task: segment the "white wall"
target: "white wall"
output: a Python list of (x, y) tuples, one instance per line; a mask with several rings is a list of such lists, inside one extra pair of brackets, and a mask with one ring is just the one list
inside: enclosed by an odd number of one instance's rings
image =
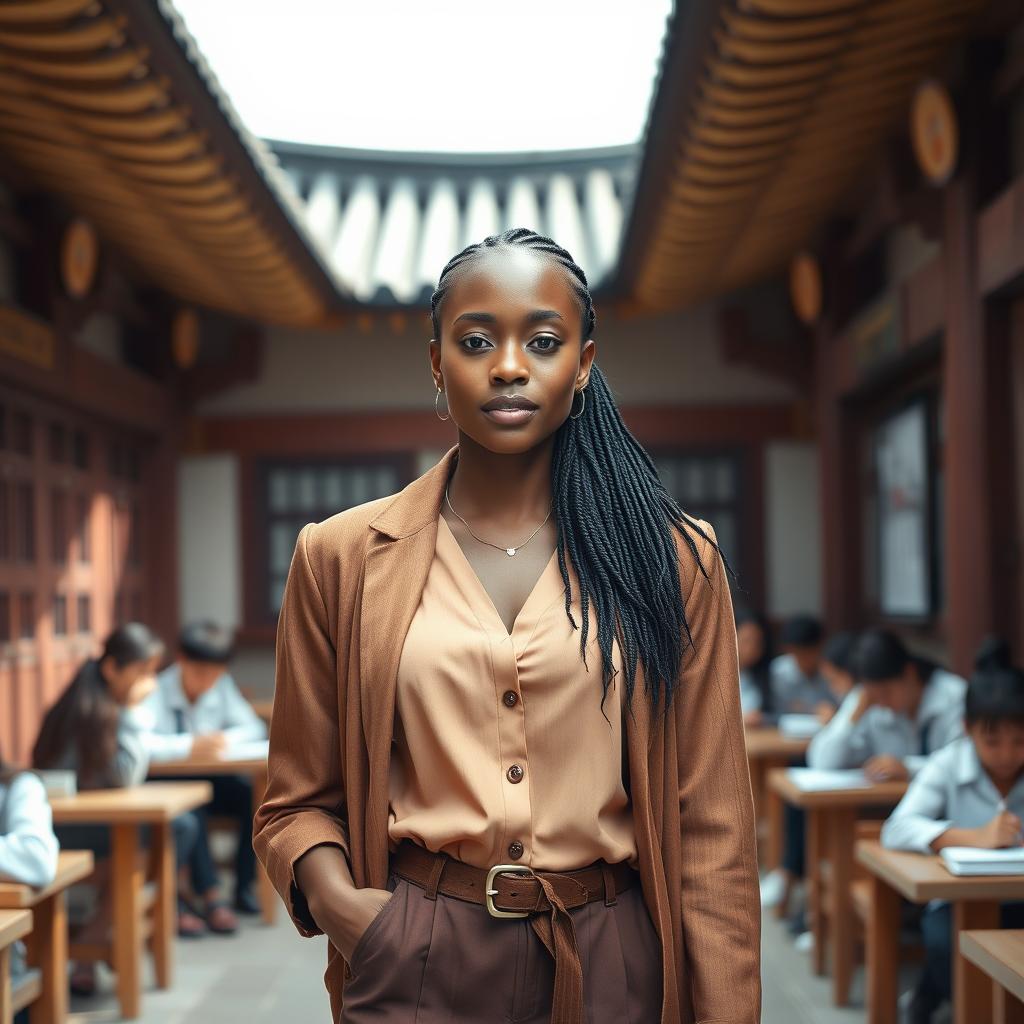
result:
[(242, 621), (241, 592), (242, 575), (237, 460), (231, 455), (186, 456), (181, 460), (178, 479), (180, 584), (179, 609), (182, 622), (207, 616), (233, 629)]
[(817, 448), (813, 443), (795, 442), (776, 442), (765, 446), (765, 533), (767, 614), (782, 617), (802, 612), (820, 614), (822, 609), (821, 541), (818, 460)]

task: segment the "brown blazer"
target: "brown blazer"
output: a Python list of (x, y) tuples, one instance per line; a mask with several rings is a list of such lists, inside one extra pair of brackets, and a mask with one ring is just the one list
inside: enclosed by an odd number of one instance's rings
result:
[[(404, 638), (417, 607), (433, 556), (443, 491), (457, 451), (453, 447), (436, 466), (396, 495), (353, 508), (302, 531), (296, 547), (278, 625), (276, 694), (271, 728), (268, 790), (253, 825), (255, 849), (303, 936), (319, 934), (293, 878), (294, 861), (314, 846), (329, 842), (345, 849), (356, 886), (385, 888), (388, 875), (388, 782), (397, 671)], [(760, 915), (752, 802), (739, 701), (737, 652), (732, 605), (723, 566), (711, 546), (694, 534), (710, 579), (705, 581), (681, 537), (678, 543), (681, 581), (694, 647), (686, 653), (671, 713), (653, 712), (640, 678), (627, 728), (629, 779), (644, 898), (662, 944), (664, 995), (661, 1024), (755, 1024), (760, 1018)], [(334, 1021), (339, 1018), (348, 970), (338, 951), (329, 945), (326, 979)]]

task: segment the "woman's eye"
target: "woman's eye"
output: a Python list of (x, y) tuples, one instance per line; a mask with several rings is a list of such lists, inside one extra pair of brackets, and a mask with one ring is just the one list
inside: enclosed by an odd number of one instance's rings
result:
[(539, 336), (531, 343), (541, 351), (551, 351), (558, 347), (559, 340), (553, 336)]
[(468, 336), (462, 340), (462, 343), (467, 349), (479, 351), (489, 345), (489, 340), (481, 336)]

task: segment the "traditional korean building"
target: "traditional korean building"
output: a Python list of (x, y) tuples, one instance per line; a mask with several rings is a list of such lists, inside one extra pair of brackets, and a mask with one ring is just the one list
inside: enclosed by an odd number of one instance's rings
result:
[(244, 129), (169, 2), (46, 0), (0, 4), (0, 746), (14, 758), (26, 755), (39, 715), (95, 640), (124, 617), (143, 617), (171, 637), (181, 618), (209, 614), (239, 629), (241, 682), (269, 694), (276, 609), (298, 527), (402, 486), (456, 439), (451, 424), (436, 419), (427, 356), (429, 293), (444, 262), (466, 243), (513, 225), (549, 232), (574, 253), (595, 286), (599, 356), (632, 430), (655, 455), (667, 485), (691, 512), (712, 520), (741, 577), (737, 597), (778, 617), (819, 610), (833, 627), (889, 623), (962, 669), (985, 631), (1002, 629), (1024, 646), (1024, 604), (1020, 581), (1022, 320), (1018, 297), (1024, 258), (1024, 34), (1016, 5), (950, 0), (730, 0), (682, 5), (671, 21), (642, 143), (609, 149), (521, 154), (408, 154), (261, 142)]

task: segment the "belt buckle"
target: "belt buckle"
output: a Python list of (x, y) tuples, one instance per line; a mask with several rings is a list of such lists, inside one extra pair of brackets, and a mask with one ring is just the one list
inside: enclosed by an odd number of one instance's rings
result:
[(530, 911), (504, 911), (494, 906), (493, 897), (497, 894), (497, 890), (493, 888), (495, 877), (499, 874), (515, 872), (527, 877), (533, 877), (532, 870), (521, 865), (513, 864), (496, 864), (489, 869), (486, 879), (485, 888), (485, 905), (488, 912), (494, 918), (517, 919), (530, 917)]

